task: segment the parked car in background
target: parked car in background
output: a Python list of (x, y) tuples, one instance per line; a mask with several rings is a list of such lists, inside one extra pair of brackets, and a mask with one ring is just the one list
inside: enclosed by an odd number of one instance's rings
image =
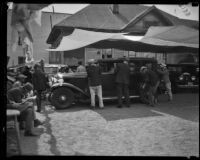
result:
[(44, 67), (44, 71), (48, 76), (50, 84), (50, 86), (57, 82), (57, 78), (55, 78), (57, 74), (61, 68), (66, 67), (66, 65), (56, 64), (45, 64)]
[(176, 93), (180, 91), (182, 89), (190, 89), (192, 91), (198, 90), (199, 86), (199, 64), (195, 63), (181, 63), (179, 64), (168, 64), (167, 67), (169, 71), (170, 75), (170, 78), (172, 86), (172, 92)]
[[(57, 77), (58, 79), (57, 83), (54, 84), (51, 88), (50, 94), (50, 98), (49, 99), (52, 105), (57, 109), (62, 109), (70, 107), (73, 102), (79, 102), (90, 99), (89, 87), (88, 86), (87, 73), (85, 72), (79, 73), (73, 72), (75, 73), (59, 73)], [(104, 102), (106, 100), (117, 99), (117, 96), (115, 80), (114, 68), (116, 63), (122, 62), (125, 58), (115, 59), (109, 58), (111, 59), (102, 59), (97, 61), (102, 69), (102, 84), (103, 98)], [(155, 59), (151, 58), (137, 58), (133, 57), (135, 58), (129, 58), (129, 63), (131, 72), (130, 81), (130, 98), (139, 98), (140, 96), (140, 88), (141, 78), (140, 70), (141, 66), (143, 66), (148, 63), (151, 63), (153, 67), (157, 67), (157, 62)]]

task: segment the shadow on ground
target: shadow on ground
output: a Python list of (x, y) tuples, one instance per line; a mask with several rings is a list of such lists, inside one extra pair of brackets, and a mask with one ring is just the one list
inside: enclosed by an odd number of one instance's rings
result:
[[(135, 118), (139, 118), (156, 116), (160, 116), (163, 114), (159, 114), (152, 111), (152, 110), (157, 111), (171, 115), (188, 120), (196, 122), (200, 121), (199, 120), (199, 94), (197, 93), (181, 93), (177, 94), (174, 94), (174, 98), (173, 101), (169, 102), (168, 103), (168, 99), (167, 95), (159, 95), (159, 103), (155, 107), (151, 107), (144, 104), (138, 102), (138, 100), (132, 100), (131, 107), (129, 108), (124, 107), (122, 108), (117, 108), (117, 103), (116, 101), (106, 102), (104, 103), (105, 107), (103, 110), (99, 109), (97, 106), (95, 110), (93, 110), (93, 111), (99, 114), (108, 121), (110, 121), (122, 119)], [(89, 107), (89, 103), (85, 103), (87, 104), (75, 104), (70, 107), (71, 108), (60, 110), (53, 110), (56, 112), (75, 112), (83, 110), (90, 109)]]

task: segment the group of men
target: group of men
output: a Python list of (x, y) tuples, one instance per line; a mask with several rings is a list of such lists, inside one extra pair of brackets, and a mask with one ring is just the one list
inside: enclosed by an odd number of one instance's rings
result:
[(34, 127), (36, 127), (43, 124), (41, 121), (36, 118), (36, 115), (34, 105), (36, 101), (37, 107), (37, 112), (41, 112), (42, 111), (41, 102), (41, 97), (42, 91), (46, 90), (48, 79), (45, 73), (43, 72), (42, 65), (38, 63), (37, 62), (34, 66), (34, 72), (32, 73), (28, 72), (30, 71), (25, 71), (28, 73), (23, 73), (27, 75), (20, 74), (18, 77), (17, 81), (14, 83), (12, 88), (7, 91), (7, 108), (10, 109), (16, 109), (20, 111), (19, 121), (20, 127), (20, 129), (25, 129), (24, 136), (36, 136), (39, 134), (34, 131)]
[[(165, 64), (161, 63), (157, 67), (153, 69), (151, 64), (150, 63), (145, 66), (141, 67), (140, 71), (143, 77), (143, 84), (141, 88), (143, 92), (142, 98), (143, 102), (151, 106), (155, 106), (158, 100), (158, 96), (157, 91), (159, 85), (161, 81), (164, 81), (165, 85), (169, 98), (170, 102), (171, 101), (173, 97), (172, 98), (171, 83), (169, 77), (169, 73), (167, 69)], [(121, 108), (123, 107), (122, 98), (124, 94), (125, 99), (125, 103), (126, 107), (130, 107), (129, 93), (130, 75), (131, 71), (129, 66), (128, 59), (126, 59), (121, 63), (117, 63), (114, 70), (116, 86), (117, 90), (118, 102), (117, 108)], [(88, 65), (86, 69), (88, 77), (88, 82), (90, 91), (91, 99), (91, 108), (95, 109), (95, 95), (97, 95), (99, 100), (99, 106), (101, 109), (104, 108), (103, 100), (102, 95), (101, 74), (101, 69), (97, 62), (93, 59), (88, 60)]]
[[(33, 130), (34, 126), (43, 125), (37, 118), (36, 120), (34, 105), (35, 99), (37, 106), (37, 112), (41, 112), (42, 109), (41, 104), (41, 93), (47, 89), (48, 78), (43, 69), (43, 65), (36, 63), (34, 67), (34, 71), (32, 74), (27, 70), (23, 73), (27, 76), (20, 75), (17, 81), (13, 84), (13, 88), (9, 89), (7, 93), (7, 107), (10, 108), (19, 110), (21, 113), (20, 118), (20, 122), (25, 121), (25, 136), (36, 136)], [(141, 88), (143, 92), (142, 97), (143, 102), (151, 106), (155, 106), (158, 98), (157, 91), (159, 85), (161, 80), (163, 80), (165, 84), (170, 101), (172, 100), (171, 83), (169, 77), (169, 73), (166, 67), (166, 65), (162, 63), (153, 69), (151, 64), (147, 64), (141, 67), (140, 71), (143, 77), (143, 84)], [(98, 97), (99, 103), (99, 107), (103, 110), (104, 106), (102, 94), (101, 68), (95, 59), (89, 59), (88, 64), (86, 68), (80, 62), (76, 72), (87, 72), (88, 79), (88, 83), (91, 97), (91, 108), (94, 109), (96, 105), (95, 102), (95, 95), (99, 96)], [(126, 107), (130, 107), (129, 92), (130, 77), (131, 71), (127, 58), (121, 63), (117, 63), (114, 69), (115, 79), (117, 91), (118, 101), (118, 108), (123, 108), (122, 96), (124, 95), (125, 99), (125, 103)], [(26, 81), (23, 80), (26, 78)]]

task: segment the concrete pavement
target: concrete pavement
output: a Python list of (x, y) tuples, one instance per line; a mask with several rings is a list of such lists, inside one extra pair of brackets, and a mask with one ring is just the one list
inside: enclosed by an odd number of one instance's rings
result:
[(170, 102), (166, 102), (166, 97), (161, 95), (159, 105), (155, 107), (151, 107), (138, 103), (133, 103), (130, 108), (125, 108), (119, 109), (115, 107), (117, 103), (111, 103), (104, 105), (107, 107), (103, 110), (92, 110), (88, 109), (88, 105), (77, 105), (65, 110), (54, 110), (54, 107), (46, 104), (42, 113), (37, 113), (37, 117), (45, 122), (45, 124), (39, 128), (43, 133), (38, 137), (22, 137), (22, 142), (23, 154), (28, 155), (90, 155), (141, 156), (199, 156), (199, 101), (198, 94), (178, 94), (174, 96), (174, 101)]

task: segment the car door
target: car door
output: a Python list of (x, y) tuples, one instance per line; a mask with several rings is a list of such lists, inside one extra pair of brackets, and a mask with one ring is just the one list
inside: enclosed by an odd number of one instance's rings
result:
[(129, 62), (130, 70), (130, 79), (129, 92), (130, 96), (139, 95), (139, 88), (141, 80), (141, 75), (139, 71), (139, 69), (141, 65), (140, 61), (133, 61), (133, 60)]
[(100, 66), (102, 70), (102, 91), (103, 97), (113, 97), (117, 96), (116, 91), (115, 75), (114, 74), (114, 62), (113, 62), (107, 61), (109, 62), (104, 62), (100, 63)]

